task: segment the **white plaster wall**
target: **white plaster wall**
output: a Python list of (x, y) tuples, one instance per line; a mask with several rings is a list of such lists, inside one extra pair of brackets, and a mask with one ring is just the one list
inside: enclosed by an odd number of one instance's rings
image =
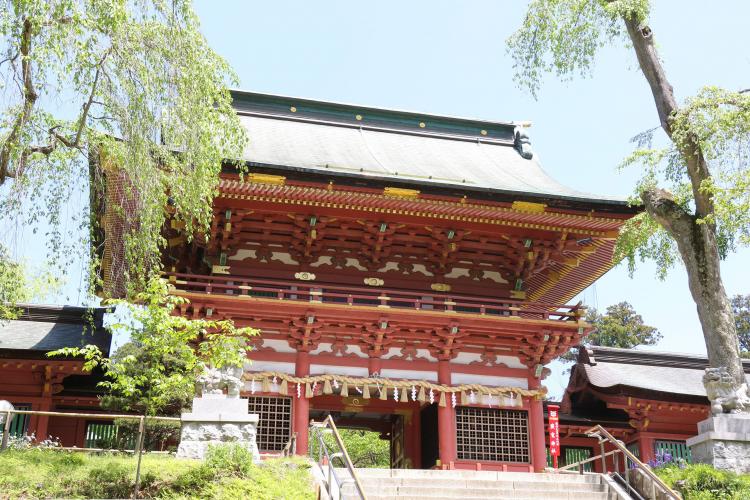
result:
[(288, 342), (284, 340), (272, 339), (265, 339), (261, 342), (263, 347), (269, 347), (276, 352), (283, 353), (297, 353), (294, 349), (290, 347)]
[[(331, 354), (332, 343), (327, 343), (323, 342), (318, 345), (315, 350), (310, 351), (310, 354), (314, 355), (323, 354)], [(346, 354), (352, 354), (360, 358), (368, 358), (367, 354), (363, 352), (359, 346), (347, 345)]]
[(329, 374), (336, 375), (343, 375), (355, 377), (369, 377), (368, 368), (366, 367), (340, 366), (336, 365), (310, 364), (310, 374), (313, 375)]
[[(481, 361), (481, 355), (477, 353), (469, 353), (463, 352), (458, 354), (455, 358), (451, 360), (451, 364), (457, 364), (466, 365), (476, 361)], [(501, 355), (496, 357), (496, 361), (505, 365), (510, 368), (519, 368), (524, 369), (527, 367), (522, 364), (518, 358), (514, 356), (503, 356)]]
[(286, 362), (264, 361), (256, 361), (254, 360), (250, 363), (246, 363), (244, 367), (246, 372), (259, 372), (268, 371), (284, 373), (293, 375), (295, 372), (295, 364)]
[(526, 378), (514, 377), (510, 377), (490, 376), (470, 374), (460, 373), (452, 373), (452, 385), (471, 384), (478, 384), (491, 387), (502, 387), (500, 386), (516, 387), (526, 389), (528, 388), (528, 381)]
[[(437, 362), (437, 358), (433, 357), (428, 349), (417, 349), (417, 357), (422, 358), (425, 360), (432, 362)], [(382, 359), (386, 360), (401, 356), (401, 348), (396, 348), (392, 347), (388, 349), (387, 353), (382, 356)]]
[(386, 378), (399, 379), (420, 380), (424, 380), (432, 382), (437, 382), (437, 373), (433, 371), (404, 370), (400, 369), (391, 369), (383, 368), (380, 373), (381, 377)]
[(317, 354), (330, 351), (332, 344), (330, 343), (320, 342), (318, 345), (314, 350), (310, 351), (310, 354), (314, 355)]

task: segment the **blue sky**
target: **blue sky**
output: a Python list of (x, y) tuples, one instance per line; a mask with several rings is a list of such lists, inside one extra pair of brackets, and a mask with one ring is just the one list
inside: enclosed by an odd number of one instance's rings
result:
[[(659, 124), (648, 87), (637, 69), (634, 57), (623, 45), (602, 51), (592, 77), (563, 84), (550, 78), (535, 101), (512, 84), (512, 63), (505, 50), (505, 40), (523, 19), (525, 1), (391, 1), (369, 2), (333, 1), (222, 2), (219, 10), (216, 2), (205, 0), (196, 3), (208, 41), (236, 69), (243, 89), (336, 101), (497, 120), (532, 120), (531, 141), (546, 170), (559, 180), (579, 190), (629, 196), (639, 172), (616, 172), (616, 166), (630, 150), (629, 137)], [(677, 96), (683, 99), (707, 83), (736, 89), (750, 87), (750, 31), (750, 2), (735, 0), (710, 4), (698, 1), (658, 0), (650, 22)], [(653, 265), (643, 264), (631, 280), (623, 266), (614, 269), (582, 295), (587, 303), (602, 308), (625, 299), (633, 304), (648, 323), (658, 327), (665, 337), (655, 349), (705, 354), (703, 339), (684, 271), (677, 267), (663, 283), (655, 278)], [(750, 293), (749, 250), (743, 250), (724, 262), (724, 279), (728, 294)], [(553, 394), (561, 394), (567, 381), (558, 366), (546, 383)]]
[[(561, 84), (550, 77), (536, 101), (513, 85), (511, 60), (505, 53), (505, 40), (522, 21), (526, 1), (426, 0), (364, 2), (342, 1), (226, 1), (197, 0), (196, 5), (208, 43), (236, 69), (242, 89), (376, 106), (496, 120), (532, 120), (531, 141), (546, 170), (558, 180), (579, 190), (629, 196), (639, 172), (616, 172), (616, 166), (630, 150), (629, 137), (659, 124), (648, 87), (636, 68), (635, 59), (622, 43), (601, 52), (592, 77)], [(750, 87), (750, 29), (750, 1), (734, 0), (710, 3), (696, 1), (658, 0), (650, 23), (679, 99), (690, 95), (706, 83), (735, 89)], [(624, 300), (630, 301), (649, 324), (659, 327), (665, 337), (656, 349), (705, 354), (702, 335), (684, 271), (677, 267), (663, 283), (654, 278), (654, 266), (644, 263), (631, 280), (620, 265), (583, 294), (584, 301), (599, 308)], [(749, 250), (742, 250), (724, 262), (724, 279), (728, 294), (750, 293)], [(15, 235), (13, 248), (18, 255), (35, 255), (41, 246), (35, 237)], [(75, 304), (84, 298), (75, 290), (83, 270), (73, 268), (66, 296), (58, 300)], [(568, 378), (557, 367), (546, 383), (553, 395), (561, 395)]]

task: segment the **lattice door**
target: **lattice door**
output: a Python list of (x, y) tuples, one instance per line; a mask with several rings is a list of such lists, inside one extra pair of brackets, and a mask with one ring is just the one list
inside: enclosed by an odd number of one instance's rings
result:
[(259, 450), (264, 451), (281, 451), (291, 436), (291, 398), (285, 397), (276, 397), (252, 396), (248, 398), (250, 413), (257, 413), (259, 416), (259, 420), (256, 439)]
[(528, 415), (526, 411), (520, 410), (509, 410), (488, 408), (456, 407), (456, 424), (457, 454), (459, 460), (494, 461), (503, 462), (530, 463), (529, 444)]

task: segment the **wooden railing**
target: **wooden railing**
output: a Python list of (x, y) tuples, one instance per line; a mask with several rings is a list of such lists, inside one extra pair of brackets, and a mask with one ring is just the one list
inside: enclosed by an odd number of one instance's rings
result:
[[(615, 438), (605, 429), (598, 424), (585, 432), (586, 436), (598, 438), (601, 454), (557, 469), (558, 472), (571, 472), (575, 470), (582, 474), (584, 464), (601, 459), (602, 473), (607, 474), (608, 470), (606, 457), (612, 456), (614, 465), (612, 473), (624, 482), (628, 493), (635, 498), (643, 498), (630, 483), (631, 471), (636, 470), (645, 475), (650, 482), (650, 499), (657, 499), (657, 491), (670, 500), (682, 500), (681, 496), (673, 490), (660, 478), (653, 472), (649, 466), (641, 462), (638, 457), (631, 453), (623, 443)], [(621, 477), (618, 456), (623, 455), (623, 475)], [(608, 441), (615, 449), (605, 453), (604, 446)]]
[(287, 281), (231, 276), (215, 276), (178, 273), (164, 273), (170, 282), (178, 291), (244, 297), (270, 298), (282, 300), (362, 306), (397, 308), (443, 312), (457, 312), (499, 316), (513, 316), (533, 319), (571, 321), (577, 321), (584, 311), (580, 304), (570, 305), (560, 305), (485, 297), (452, 294), (448, 292), (416, 292), (391, 289), (348, 286), (315, 282)]

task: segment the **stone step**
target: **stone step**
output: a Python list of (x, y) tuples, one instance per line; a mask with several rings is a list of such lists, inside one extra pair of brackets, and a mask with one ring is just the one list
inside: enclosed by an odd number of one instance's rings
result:
[[(565, 498), (585, 500), (599, 500), (607, 497), (606, 488), (598, 490), (572, 490), (541, 488), (537, 489), (531, 488), (519, 490), (496, 488), (433, 488), (414, 486), (402, 486), (396, 487), (385, 485), (375, 487), (364, 485), (364, 489), (368, 496), (384, 496), (392, 498), (406, 498), (410, 497), (433, 498), (442, 496), (451, 495), (455, 498), (471, 497), (488, 499), (493, 498), (516, 498), (520, 497), (541, 499), (546, 498)], [(347, 486), (341, 491), (347, 496), (356, 497), (356, 488)]]
[(360, 481), (364, 487), (387, 485), (393, 487), (408, 487), (415, 486), (433, 488), (488, 488), (504, 490), (518, 490), (541, 489), (552, 491), (566, 490), (585, 491), (604, 491), (607, 487), (601, 483), (587, 482), (571, 482), (533, 481), (518, 481), (475, 479), (450, 479), (398, 478), (378, 478), (360, 477)]
[[(429, 470), (407, 469), (357, 469), (357, 474), (360, 479), (373, 478), (414, 479), (447, 480), (479, 480), (523, 482), (584, 483), (600, 483), (600, 477), (595, 474), (565, 474), (543, 473), (513, 472), (478, 471), (466, 470)], [(349, 477), (348, 470), (343, 468), (335, 468), (339, 477)]]
[[(369, 499), (428, 500), (454, 499), (479, 500), (495, 499), (504, 500), (540, 500), (549, 498), (568, 500), (610, 500), (609, 489), (598, 474), (569, 474), (479, 471), (463, 470), (364, 469), (357, 469), (357, 475)], [(336, 469), (337, 475), (343, 482), (342, 497), (346, 500), (358, 500), (358, 494), (352, 478), (346, 469)]]
[[(454, 500), (458, 499), (465, 500), (486, 500), (490, 498), (501, 500), (542, 500), (551, 498), (573, 500), (581, 497), (569, 496), (561, 496), (551, 497), (546, 494), (538, 495), (500, 495), (492, 497), (483, 496), (479, 497), (472, 496), (468, 496), (463, 492), (457, 490), (456, 492), (446, 492), (440, 496), (418, 495), (411, 496), (407, 495), (395, 497), (391, 495), (379, 495), (367, 494), (368, 500), (392, 500), (396, 499), (401, 500)], [(589, 500), (608, 500), (607, 494), (603, 493), (598, 493), (596, 497), (588, 497)], [(359, 500), (359, 497), (355, 495), (343, 495), (342, 500)]]

